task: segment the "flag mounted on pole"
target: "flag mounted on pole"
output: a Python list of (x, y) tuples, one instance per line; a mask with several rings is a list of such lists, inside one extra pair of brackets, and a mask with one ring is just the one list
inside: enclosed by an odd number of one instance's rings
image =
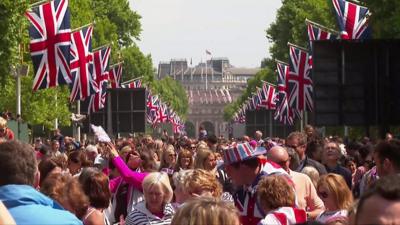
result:
[(141, 88), (142, 86), (142, 80), (140, 79), (136, 79), (138, 80), (135, 80), (129, 83), (121, 85), (122, 88), (132, 88), (130, 89), (137, 88)]
[(111, 84), (111, 88), (120, 88), (120, 82), (122, 74), (122, 62), (115, 65), (111, 66), (111, 70), (109, 72), (109, 79)]
[(99, 91), (98, 85), (96, 83), (94, 79), (93, 72), (93, 64), (92, 43), (92, 38), (93, 26), (89, 25), (71, 34), (71, 47), (70, 52), (71, 58), (70, 65), (73, 82), (70, 95), (70, 102), (78, 100), (83, 100), (93, 94)]
[(288, 99), (288, 79), (287, 81), (289, 70), (289, 65), (285, 63), (278, 61), (277, 62), (278, 79), (277, 82), (278, 92), (277, 101), (277, 105), (274, 117), (275, 120), (279, 120), (281, 122), (285, 124), (293, 125), (294, 115), (292, 110), (289, 106)]
[(290, 58), (289, 63), (288, 81), (289, 107), (293, 109), (301, 118), (300, 113), (305, 110), (312, 111), (313, 109), (313, 89), (311, 77), (310, 75), (309, 58), (308, 50), (294, 45), (290, 43), (288, 43), (290, 51), (289, 54)]
[(333, 5), (335, 10), (339, 27), (341, 31), (341, 39), (369, 39), (371, 35), (371, 30), (368, 24), (368, 18), (370, 13), (368, 8), (356, 4), (345, 0), (332, 0)]
[(261, 98), (262, 105), (265, 106), (263, 107), (269, 110), (273, 110), (276, 109), (276, 102), (277, 98), (276, 94), (276, 90), (275, 86), (267, 82), (263, 81), (263, 84), (261, 90), (260, 88), (262, 100)]
[(334, 31), (331, 30), (311, 21), (306, 19), (307, 27), (307, 31), (309, 40), (310, 52), (309, 58), (310, 62), (309, 63), (311, 69), (312, 67), (312, 57), (313, 45), (313, 41), (320, 40), (333, 40), (338, 39), (338, 32)]
[(72, 83), (72, 79), (69, 66), (70, 60), (70, 43), (71, 39), (70, 18), (70, 13), (68, 7), (68, 0), (54, 0), (35, 7), (32, 10), (25, 13), (26, 16), (30, 22), (29, 32), (30, 38), (30, 51), (35, 73), (35, 77), (33, 83), (33, 92), (42, 89), (49, 88)]
[(88, 113), (96, 112), (103, 108), (105, 104), (107, 92), (107, 85), (109, 77), (108, 69), (109, 59), (111, 51), (111, 48), (107, 46), (101, 48), (93, 53), (94, 61), (94, 69), (95, 81), (99, 88), (98, 92), (90, 96), (90, 100), (88, 106)]

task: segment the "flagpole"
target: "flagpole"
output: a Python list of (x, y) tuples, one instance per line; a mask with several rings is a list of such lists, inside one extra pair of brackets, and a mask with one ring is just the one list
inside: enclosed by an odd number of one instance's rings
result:
[(110, 44), (106, 44), (93, 49), (92, 48), (92, 52), (94, 52), (101, 49), (106, 47), (110, 47), (111, 44), (109, 43)]
[(301, 116), (300, 121), (300, 132), (303, 132), (304, 130), (304, 125), (303, 127), (304, 119), (304, 111), (301, 111), (301, 115), (300, 118)]
[(280, 63), (285, 65), (289, 65), (289, 64), (283, 61), (275, 59), (276, 64), (277, 63)]
[(292, 43), (288, 42), (287, 44), (288, 46), (292, 46), (300, 49), (308, 52), (309, 50), (303, 47), (301, 47)]
[(276, 87), (276, 85), (271, 83), (267, 81), (261, 80), (262, 82), (272, 86), (275, 87)]
[(308, 123), (308, 112), (306, 111), (304, 111), (304, 128)]
[(340, 32), (334, 30), (326, 27), (310, 20), (309, 20), (306, 18), (305, 20), (306, 24), (311, 24), (315, 26), (323, 29), (337, 35), (340, 35)]
[(143, 76), (140, 77), (136, 78), (120, 83), (122, 84), (120, 85), (124, 84), (127, 84), (132, 82), (143, 78)]
[(40, 6), (42, 4), (49, 2), (51, 2), (51, 0), (41, 0), (43, 1), (39, 1), (29, 5), (29, 8), (32, 8)]
[(206, 74), (205, 75), (206, 79), (205, 77), (206, 84), (205, 82), (206, 86), (206, 90), (208, 90), (207, 81), (208, 83), (207, 79), (208, 81), (207, 76), (207, 71), (208, 73), (207, 69), (208, 71), (207, 62), (207, 53), (206, 55), (206, 62), (205, 60), (206, 68)]
[[(81, 128), (78, 124), (77, 127), (77, 139), (79, 142), (80, 144), (81, 142)], [(81, 111), (81, 106), (80, 102), (82, 101), (78, 100), (77, 103), (77, 115), (79, 115), (80, 117)]]
[(111, 68), (119, 65), (124, 63), (124, 61), (120, 61), (122, 62), (119, 62), (109, 66)]
[(273, 121), (272, 114), (272, 110), (269, 110), (269, 129), (270, 137), (273, 138)]
[(77, 28), (71, 29), (71, 32), (73, 32), (83, 29), (83, 28), (91, 26), (95, 24), (95, 22), (93, 22), (88, 24), (87, 24)]
[[(54, 122), (54, 128), (57, 129), (58, 129), (58, 120), (57, 115)], [(55, 98), (55, 102), (56, 114), (57, 112), (57, 105), (58, 107), (57, 100), (57, 93), (56, 91)]]

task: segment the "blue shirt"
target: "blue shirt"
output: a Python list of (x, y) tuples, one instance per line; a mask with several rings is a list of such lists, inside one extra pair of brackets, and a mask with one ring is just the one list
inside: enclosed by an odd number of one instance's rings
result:
[(56, 202), (48, 197), (37, 191), (33, 187), (26, 185), (4, 185), (0, 187), (0, 199), (4, 204), (18, 225), (28, 224), (33, 225), (48, 225), (52, 224), (61, 225), (82, 225), (82, 222), (73, 214), (65, 210)]

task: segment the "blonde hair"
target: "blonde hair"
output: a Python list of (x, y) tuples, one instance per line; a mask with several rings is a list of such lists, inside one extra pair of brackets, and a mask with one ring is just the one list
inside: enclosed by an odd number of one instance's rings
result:
[(0, 127), (6, 127), (7, 124), (7, 120), (2, 117), (0, 117)]
[(200, 195), (201, 195), (205, 192), (209, 192), (211, 193), (213, 197), (220, 198), (222, 194), (222, 187), (221, 185), (214, 174), (208, 171), (201, 169), (195, 169), (190, 175), (185, 177), (184, 186), (184, 191), (191, 195), (195, 194)]
[(314, 186), (315, 187), (316, 187), (319, 180), (319, 174), (318, 170), (313, 167), (309, 166), (304, 167), (301, 171), (301, 173), (303, 173), (307, 175), (311, 180)]
[[(163, 151), (161, 155), (160, 169), (164, 168), (168, 168), (172, 166), (170, 165), (168, 164), (166, 160), (167, 160), (168, 156), (168, 154), (172, 153), (176, 154), (175, 150), (173, 145), (168, 145)], [(175, 165), (171, 165), (173, 166)]]
[(293, 187), (289, 183), (286, 177), (282, 175), (271, 175), (261, 179), (258, 185), (257, 192), (258, 197), (261, 205), (264, 210), (268, 211), (282, 207), (286, 206), (290, 207), (295, 205), (295, 193)]
[(214, 153), (207, 148), (207, 149), (202, 150), (197, 152), (195, 159), (195, 161), (194, 165), (195, 169), (205, 169), (204, 164), (207, 159), (210, 155), (214, 155)]
[(159, 185), (163, 188), (164, 192), (164, 203), (169, 203), (172, 199), (173, 195), (173, 191), (171, 186), (170, 183), (168, 175), (166, 173), (158, 172), (152, 172), (147, 175), (144, 179), (142, 185), (143, 191), (145, 192), (149, 191), (152, 187), (154, 185)]
[(347, 184), (343, 177), (340, 175), (329, 173), (329, 174), (321, 176), (320, 179), (317, 184), (317, 191), (322, 186), (323, 186), (328, 189), (330, 193), (329, 194), (333, 195), (336, 205), (339, 209), (343, 210), (348, 210), (351, 206), (353, 203), (353, 197), (351, 192), (347, 185)]
[(240, 224), (238, 212), (234, 205), (230, 203), (220, 200), (213, 198), (206, 197), (204, 198), (198, 198), (194, 200), (185, 203), (182, 207), (178, 209), (172, 220), (171, 225), (223, 225), (227, 224), (232, 225), (238, 225)]
[(173, 183), (175, 187), (175, 189), (179, 189), (183, 190), (185, 189), (184, 187), (186, 179), (192, 175), (193, 171), (193, 169), (188, 169), (190, 170), (182, 170), (178, 171), (173, 174)]

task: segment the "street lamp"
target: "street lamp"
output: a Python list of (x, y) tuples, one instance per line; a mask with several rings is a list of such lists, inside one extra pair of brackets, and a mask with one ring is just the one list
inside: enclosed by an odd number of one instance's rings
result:
[(21, 77), (23, 76), (27, 76), (29, 71), (29, 65), (23, 64), (19, 64), (15, 66), (13, 64), (10, 68), (12, 76), (16, 79), (16, 98), (17, 102), (16, 107), (16, 112), (18, 128), (17, 137), (19, 140), (20, 136), (20, 119), (17, 117), (21, 117)]

